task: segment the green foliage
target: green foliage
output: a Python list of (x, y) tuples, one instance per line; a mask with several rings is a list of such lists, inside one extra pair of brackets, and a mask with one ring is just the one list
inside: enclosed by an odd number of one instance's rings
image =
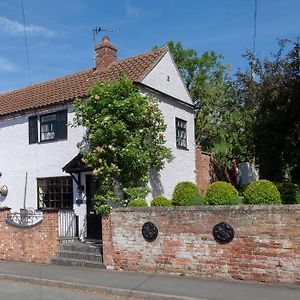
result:
[(143, 197), (149, 177), (149, 170), (153, 168), (159, 171), (163, 167), (164, 162), (172, 159), (171, 151), (165, 145), (165, 141), (162, 137), (166, 127), (162, 114), (159, 108), (157, 99), (146, 94), (141, 94), (131, 81), (124, 77), (117, 81), (109, 81), (96, 83), (86, 100), (75, 100), (75, 115), (74, 126), (84, 126), (87, 130), (87, 137), (88, 147), (82, 149), (85, 163), (93, 168), (93, 175), (99, 179), (102, 185), (98, 193), (103, 197), (99, 201), (98, 206), (105, 205), (105, 197), (115, 201), (124, 199), (123, 188), (129, 197)]
[(296, 204), (300, 204), (300, 192), (299, 190), (296, 194), (296, 198), (295, 196), (296, 200)]
[(244, 204), (245, 200), (244, 197), (239, 195), (240, 196), (235, 197), (237, 198), (232, 198), (230, 201), (229, 205), (240, 205)]
[(296, 181), (300, 179), (300, 116), (299, 109), (300, 79), (299, 72), (300, 68), (299, 41), (280, 40), (278, 50), (271, 58), (263, 59), (256, 57), (250, 52), (245, 55), (248, 60), (253, 72), (249, 70), (245, 72), (240, 71), (237, 75), (236, 86), (239, 93), (239, 100), (244, 103), (248, 118), (247, 121), (248, 124), (246, 134), (250, 137), (248, 145), (254, 145), (254, 151), (257, 163), (260, 169), (260, 177), (274, 181), (281, 182), (285, 180)]
[(276, 186), (281, 196), (282, 202), (284, 204), (296, 204), (297, 202), (297, 197), (300, 191), (298, 185), (291, 182), (285, 182), (281, 183), (274, 183)]
[(151, 190), (147, 187), (135, 187), (133, 188), (124, 188), (123, 190), (125, 194), (129, 200), (140, 198), (145, 198)]
[(205, 205), (205, 203), (204, 199), (201, 195), (200, 193), (196, 194), (186, 203), (186, 206), (198, 206)]
[(271, 181), (265, 180), (257, 180), (259, 181), (254, 181), (249, 184), (246, 189), (244, 193), (245, 200), (247, 204), (280, 204), (282, 203), (281, 199), (280, 194), (276, 187)]
[(135, 199), (134, 199), (130, 201), (129, 200), (128, 207), (148, 207), (148, 205), (145, 199), (139, 198)]
[(173, 205), (178, 206), (184, 206), (191, 201), (196, 196), (200, 194), (198, 188), (194, 183), (190, 182), (179, 182), (175, 187), (172, 197), (172, 201)]
[(163, 196), (158, 196), (154, 198), (151, 203), (151, 206), (155, 207), (160, 206), (164, 206), (169, 207), (167, 206), (172, 206), (172, 201)]
[(244, 159), (252, 157), (247, 148), (245, 142), (245, 128), (244, 118), (246, 115), (243, 104), (239, 102), (234, 86), (228, 79), (228, 73), (229, 67), (224, 66), (221, 61), (222, 55), (217, 55), (214, 51), (206, 52), (199, 56), (195, 50), (191, 49), (184, 49), (181, 43), (170, 41), (168, 45), (178, 68), (192, 97), (195, 106), (196, 120), (195, 124), (196, 142), (200, 145), (202, 150), (212, 154), (219, 164), (229, 167), (233, 158)]
[(238, 193), (234, 186), (229, 183), (221, 181), (217, 181), (217, 182), (212, 183), (208, 188), (205, 195), (205, 202), (210, 205), (228, 205), (235, 204), (240, 201)]

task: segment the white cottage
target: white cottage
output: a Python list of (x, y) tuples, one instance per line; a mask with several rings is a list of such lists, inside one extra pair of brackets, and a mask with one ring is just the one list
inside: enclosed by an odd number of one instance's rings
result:
[(176, 184), (181, 181), (188, 181), (195, 182), (195, 151), (193, 106), (192, 101), (175, 65), (168, 48), (163, 47), (147, 53), (121, 60), (116, 59), (117, 48), (105, 37), (100, 44), (96, 46), (96, 67), (18, 90), (0, 94), (0, 138), (1, 142), (0, 153), (0, 188), (5, 185), (8, 189), (8, 193), (0, 196), (1, 206), (11, 207), (13, 211), (18, 211), (22, 208), (40, 209), (45, 208), (55, 208), (74, 211), (78, 221), (80, 238), (99, 238), (97, 226), (97, 218), (94, 213), (92, 200), (95, 186), (90, 169), (82, 164), (78, 154), (77, 143), (81, 141), (86, 129), (78, 127), (74, 128), (67, 125), (72, 122), (74, 116), (73, 107), (73, 99), (87, 97), (89, 89), (95, 80), (118, 79), (120, 75), (124, 74), (132, 80), (142, 92), (146, 92), (154, 95), (159, 99), (161, 108), (167, 125), (166, 135), (166, 146), (170, 148), (175, 158), (171, 163), (166, 164), (160, 174), (151, 174), (152, 197), (161, 194), (170, 198)]

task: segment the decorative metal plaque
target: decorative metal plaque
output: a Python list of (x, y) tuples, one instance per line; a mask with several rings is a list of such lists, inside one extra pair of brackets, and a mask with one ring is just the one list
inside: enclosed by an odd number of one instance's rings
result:
[(213, 229), (213, 234), (215, 241), (221, 244), (225, 244), (229, 243), (233, 240), (234, 236), (234, 228), (225, 222), (221, 222), (217, 224), (216, 224)]
[(155, 240), (157, 238), (158, 234), (158, 229), (156, 225), (154, 223), (150, 222), (146, 222), (142, 227), (142, 234), (145, 240), (149, 242), (151, 242)]

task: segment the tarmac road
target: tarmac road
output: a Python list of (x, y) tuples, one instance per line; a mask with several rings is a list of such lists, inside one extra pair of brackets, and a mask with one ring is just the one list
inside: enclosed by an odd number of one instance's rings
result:
[(56, 299), (71, 300), (120, 300), (120, 297), (111, 296), (107, 296), (102, 294), (89, 292), (79, 291), (73, 291), (70, 289), (65, 289), (52, 287), (48, 287), (26, 283), (15, 282), (8, 280), (0, 280), (0, 300), (20, 300), (18, 299), (26, 300), (52, 300)]

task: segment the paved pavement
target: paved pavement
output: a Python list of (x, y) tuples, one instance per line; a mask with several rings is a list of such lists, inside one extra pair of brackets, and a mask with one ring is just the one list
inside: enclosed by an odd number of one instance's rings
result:
[(0, 261), (0, 280), (11, 280), (50, 287), (56, 287), (108, 294), (118, 296), (122, 299), (130, 299), (135, 298), (157, 300), (174, 300), (178, 299), (187, 300), (197, 299), (208, 300), (272, 300), (300, 300), (300, 285), (296, 286), (290, 286), (259, 284), (231, 281), (208, 280), (191, 277), (181, 277), (177, 275), (163, 275), (155, 273), (130, 272), (114, 271), (99, 269), (90, 269), (74, 267), (35, 264), (4, 261)]

